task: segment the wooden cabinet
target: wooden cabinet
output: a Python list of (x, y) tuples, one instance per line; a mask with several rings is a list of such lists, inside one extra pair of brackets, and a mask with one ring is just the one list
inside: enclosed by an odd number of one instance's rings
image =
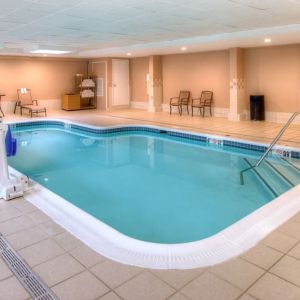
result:
[(81, 99), (80, 94), (66, 94), (62, 96), (62, 109), (65, 110), (77, 110), (81, 109)]
[(74, 110), (89, 109), (96, 108), (97, 100), (97, 81), (95, 76), (85, 76), (82, 74), (76, 74), (75, 80), (75, 84), (76, 90), (74, 94), (66, 94), (62, 96), (62, 110)]

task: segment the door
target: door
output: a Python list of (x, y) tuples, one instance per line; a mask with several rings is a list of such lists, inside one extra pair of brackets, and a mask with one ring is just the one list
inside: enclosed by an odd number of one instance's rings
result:
[(112, 62), (112, 105), (115, 106), (121, 106), (127, 105), (127, 107), (130, 103), (129, 94), (129, 60), (121, 59), (113, 59)]

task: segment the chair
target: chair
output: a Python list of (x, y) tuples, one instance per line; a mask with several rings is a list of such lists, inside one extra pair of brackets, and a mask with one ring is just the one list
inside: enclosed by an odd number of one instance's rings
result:
[(28, 113), (29, 111), (31, 117), (35, 114), (44, 113), (46, 117), (47, 116), (46, 107), (40, 106), (38, 104), (38, 100), (32, 98), (31, 90), (27, 88), (21, 88), (17, 90), (18, 98), (15, 105), (14, 112), (15, 114), (17, 107), (20, 107), (20, 112), (22, 116), (23, 112), (23, 109), (28, 110)]
[(202, 91), (201, 94), (200, 98), (198, 98), (192, 99), (192, 106), (191, 104), (192, 110), (192, 117), (194, 108), (195, 108), (199, 109), (200, 115), (201, 113), (203, 118), (205, 115), (205, 109), (208, 108), (209, 108), (210, 114), (211, 117), (212, 115), (212, 110), (213, 92), (211, 91)]
[(190, 92), (188, 91), (180, 91), (179, 95), (178, 97), (174, 97), (170, 98), (170, 115), (172, 112), (172, 108), (173, 106), (177, 106), (178, 108), (179, 114), (182, 115), (182, 110), (183, 106), (186, 106), (188, 115), (189, 113), (189, 108), (188, 108), (190, 97)]

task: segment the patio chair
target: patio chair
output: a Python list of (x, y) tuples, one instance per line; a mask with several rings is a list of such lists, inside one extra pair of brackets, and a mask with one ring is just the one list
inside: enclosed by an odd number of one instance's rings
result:
[(211, 91), (202, 91), (201, 94), (200, 98), (196, 98), (192, 99), (192, 106), (191, 104), (192, 111), (192, 115), (193, 117), (193, 112), (194, 108), (195, 108), (199, 109), (200, 115), (201, 113), (203, 118), (205, 115), (205, 109), (208, 108), (210, 113), (210, 116), (212, 116), (212, 110), (213, 92)]
[(16, 112), (17, 106), (18, 108), (19, 106), (21, 115), (23, 114), (23, 109), (28, 110), (29, 113), (31, 117), (35, 114), (44, 113), (46, 117), (47, 116), (46, 107), (38, 105), (38, 100), (32, 98), (31, 90), (28, 88), (21, 88), (17, 90), (18, 99), (15, 104), (14, 113)]
[(173, 106), (178, 107), (179, 114), (182, 115), (182, 110), (183, 106), (186, 106), (188, 115), (189, 113), (189, 108), (188, 108), (190, 97), (190, 91), (180, 91), (179, 95), (178, 97), (174, 97), (170, 98), (170, 115), (172, 112), (172, 108)]

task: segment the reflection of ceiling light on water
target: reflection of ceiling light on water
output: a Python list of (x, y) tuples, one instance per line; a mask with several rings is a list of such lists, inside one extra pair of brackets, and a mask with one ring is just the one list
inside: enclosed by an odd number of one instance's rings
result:
[(44, 178), (44, 181), (47, 182), (50, 180), (48, 178)]
[(28, 145), (28, 141), (22, 141), (21, 144), (22, 147), (24, 147)]
[(95, 142), (95, 140), (93, 139), (85, 138), (80, 140), (83, 145), (86, 146), (90, 146), (94, 144)]

